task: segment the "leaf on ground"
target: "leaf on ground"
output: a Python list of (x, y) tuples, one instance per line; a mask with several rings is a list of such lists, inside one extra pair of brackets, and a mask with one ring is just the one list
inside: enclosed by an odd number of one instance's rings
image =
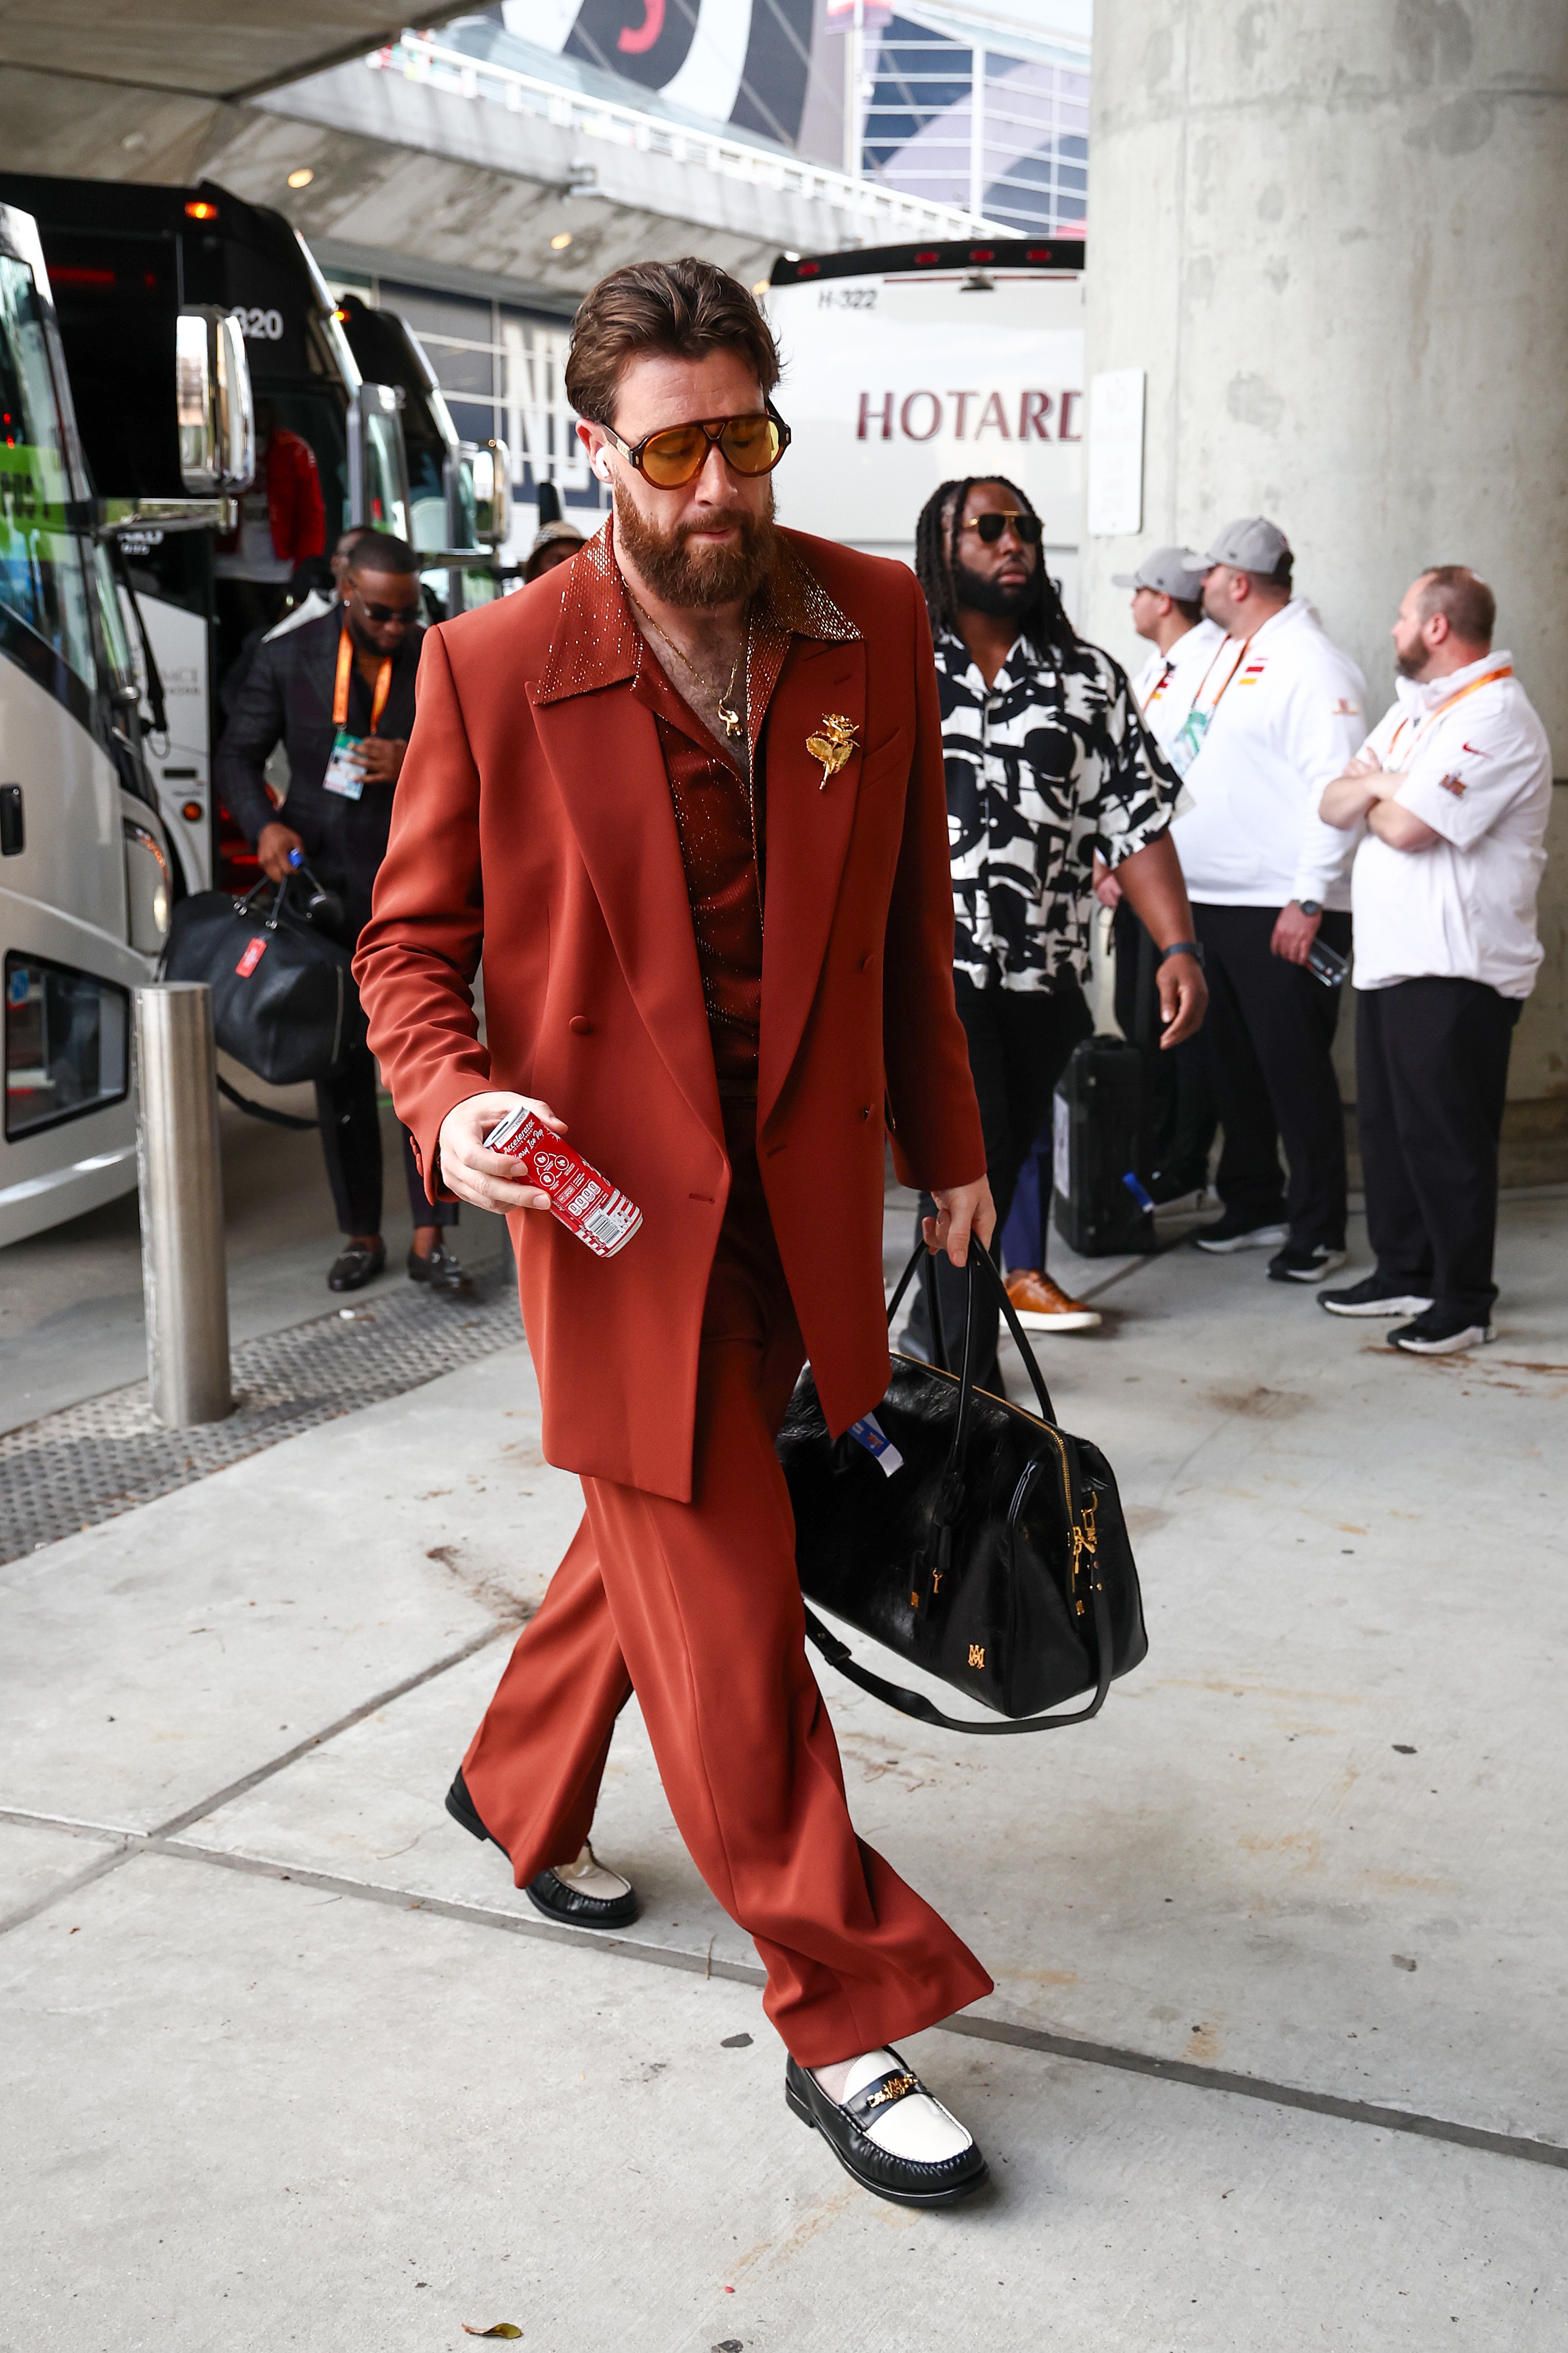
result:
[(468, 2324), (461, 2324), (465, 2333), (472, 2337), (486, 2338), (520, 2339), (522, 2335), (521, 2328), (509, 2322), (501, 2322), (486, 2328), (474, 2327)]

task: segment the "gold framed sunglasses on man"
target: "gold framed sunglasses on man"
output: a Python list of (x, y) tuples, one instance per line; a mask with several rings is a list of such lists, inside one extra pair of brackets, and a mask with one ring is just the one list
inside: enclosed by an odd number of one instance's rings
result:
[(607, 425), (600, 427), (626, 461), (655, 487), (672, 489), (687, 486), (701, 472), (711, 448), (717, 446), (734, 473), (753, 478), (772, 472), (791, 443), (791, 430), (769, 402), (763, 410), (714, 419), (691, 421), (651, 432), (631, 445)]
[(1038, 516), (1021, 511), (988, 511), (966, 519), (959, 526), (961, 531), (975, 531), (984, 544), (996, 544), (1000, 540), (1010, 523), (1021, 543), (1029, 546), (1037, 545), (1041, 540), (1043, 525)]

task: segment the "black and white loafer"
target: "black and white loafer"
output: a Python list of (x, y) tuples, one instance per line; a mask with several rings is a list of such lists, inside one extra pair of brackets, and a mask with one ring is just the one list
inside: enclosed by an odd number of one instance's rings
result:
[[(553, 1920), (576, 1926), (616, 1930), (631, 1925), (637, 1918), (641, 1905), (630, 1883), (599, 1864), (590, 1844), (585, 1844), (575, 1862), (541, 1873), (524, 1890), (535, 1908)], [(482, 1822), (459, 1768), (445, 1800), (447, 1812), (477, 1839), (500, 1845)]]
[[(840, 2104), (828, 2097), (813, 2074), (792, 2057), (786, 2060), (785, 2099), (791, 2110), (825, 2138), (845, 2170), (862, 2187), (884, 2200), (911, 2207), (940, 2207), (954, 2203), (980, 2189), (988, 2180), (988, 2168), (978, 2147), (891, 2049), (869, 2055), (891, 2065), (873, 2069)], [(951, 2129), (930, 2137), (963, 2142), (956, 2152), (931, 2161), (899, 2153), (871, 2137), (896, 2105), (915, 2096), (926, 2104), (929, 2124)], [(867, 2073), (864, 2062), (857, 2062), (848, 2082)], [(924, 2133), (899, 2137), (927, 2138)]]
[(544, 1871), (527, 1885), (525, 1892), (535, 1908), (552, 1919), (577, 1926), (608, 1930), (628, 1927), (638, 1916), (640, 1903), (631, 1883), (599, 1863), (587, 1841), (574, 1862)]

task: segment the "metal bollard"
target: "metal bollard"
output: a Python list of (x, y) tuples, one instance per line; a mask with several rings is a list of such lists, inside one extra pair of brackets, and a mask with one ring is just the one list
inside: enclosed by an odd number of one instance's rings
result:
[(135, 990), (134, 1029), (138, 1097), (138, 1167), (151, 1408), (155, 1421), (167, 1428), (217, 1421), (231, 1412), (226, 1261), (211, 992), (204, 983), (164, 982)]

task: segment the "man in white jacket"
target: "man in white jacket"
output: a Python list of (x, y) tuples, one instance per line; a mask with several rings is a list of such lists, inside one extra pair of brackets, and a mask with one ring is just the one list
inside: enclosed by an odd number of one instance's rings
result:
[[(1322, 790), (1343, 771), (1365, 737), (1364, 681), (1356, 665), (1328, 638), (1312, 607), (1292, 594), (1292, 554), (1282, 532), (1264, 518), (1231, 522), (1208, 551), (1203, 603), (1225, 632), (1166, 754), (1184, 774), (1190, 805), (1171, 828), (1189, 889), (1212, 997), (1205, 1037), (1225, 1140), (1215, 1182), (1225, 1214), (1195, 1239), (1211, 1253), (1271, 1246), (1271, 1279), (1315, 1283), (1344, 1260), (1347, 1182), (1342, 1112), (1331, 1053), (1341, 991), (1310, 968), (1324, 948), (1342, 959), (1350, 950), (1352, 843), (1318, 817)], [(1288, 1187), (1279, 1162), (1281, 1139), (1289, 1166)]]
[(1496, 604), (1489, 587), (1467, 567), (1444, 565), (1420, 575), (1407, 592), (1393, 630), (1399, 671), (1397, 700), (1345, 774), (1324, 791), (1321, 814), (1357, 843), (1353, 871), (1356, 965), (1358, 1111), (1374, 1273), (1319, 1301), (1336, 1315), (1412, 1319), (1389, 1335), (1394, 1345), (1414, 1354), (1450, 1354), (1490, 1340), (1499, 1145), (1512, 1031), (1542, 959), (1535, 912), (1552, 793), (1551, 747), (1506, 651), (1491, 649)]

